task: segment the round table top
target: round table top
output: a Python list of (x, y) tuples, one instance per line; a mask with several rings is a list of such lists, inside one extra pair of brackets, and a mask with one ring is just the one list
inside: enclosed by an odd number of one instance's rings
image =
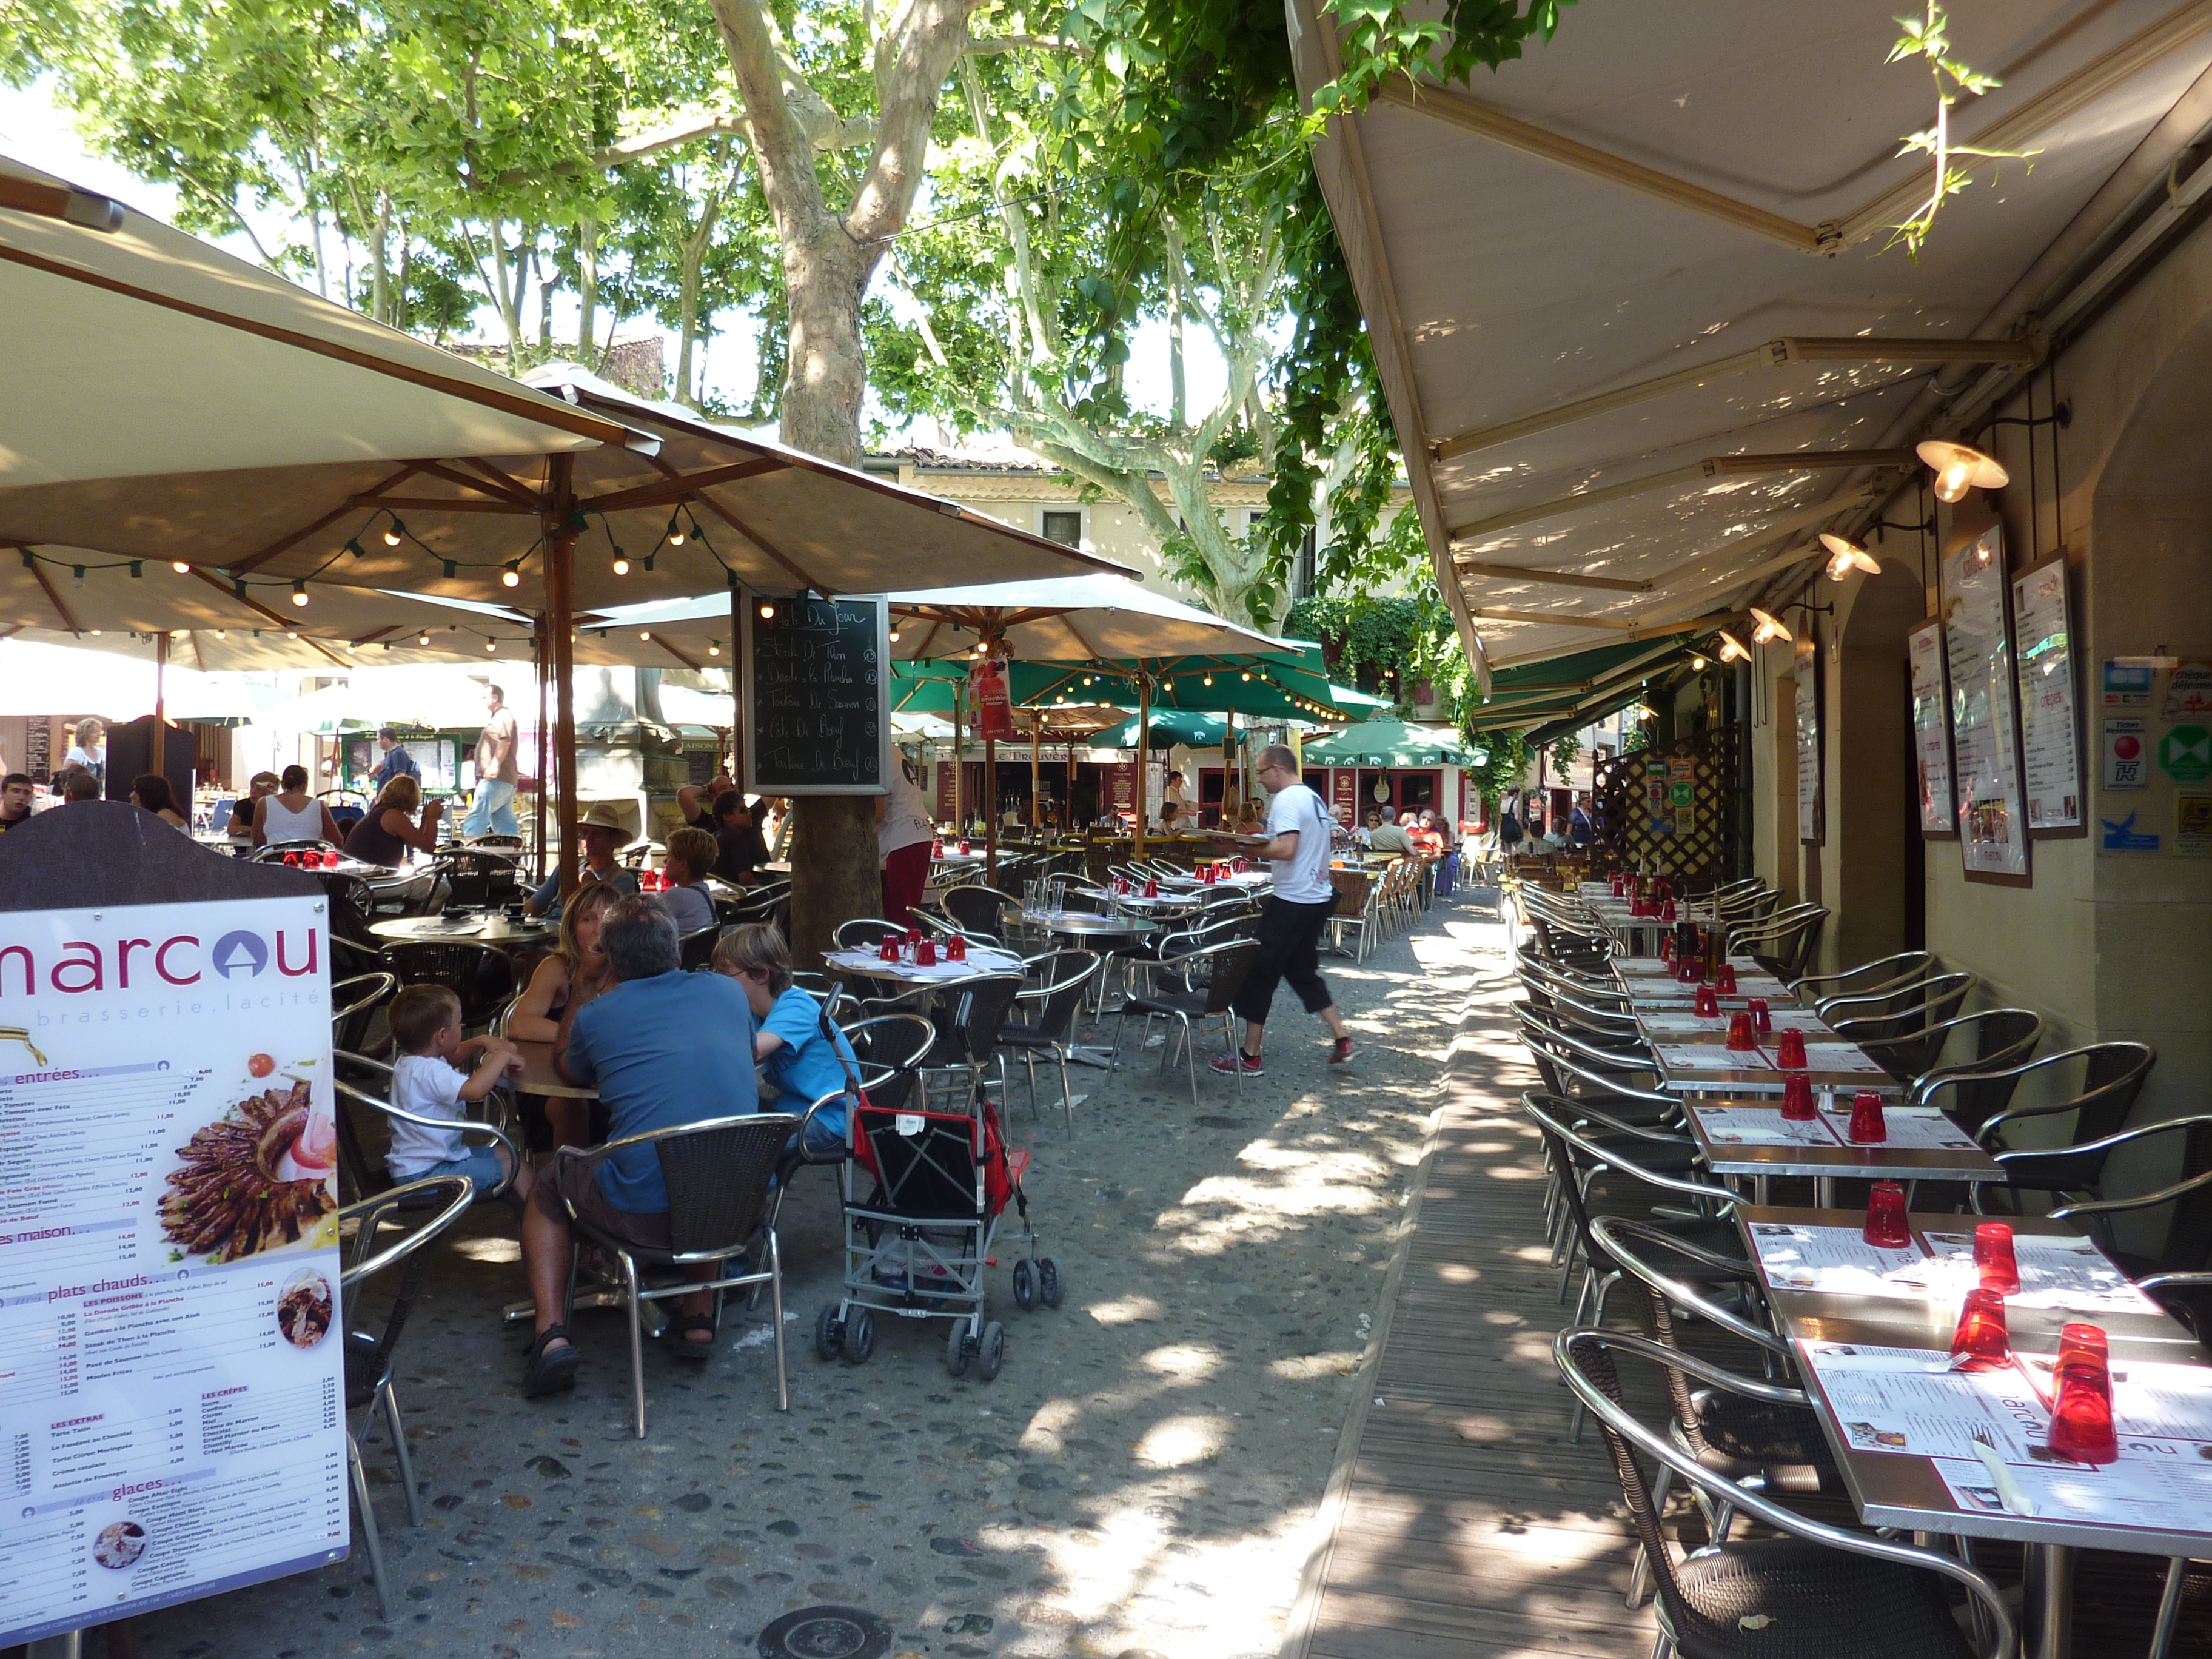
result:
[(558, 1097), (592, 1099), (598, 1097), (596, 1086), (572, 1085), (562, 1079), (554, 1067), (552, 1059), (553, 1043), (544, 1042), (516, 1042), (525, 1064), (521, 1073), (510, 1079), (514, 1087), (520, 1092)]
[(1087, 911), (1029, 911), (1030, 918), (1042, 924), (1050, 933), (1072, 936), (1114, 937), (1133, 938), (1164, 931), (1160, 923), (1133, 917), (1105, 915)]
[(514, 921), (502, 912), (478, 913), (453, 920), (439, 915), (400, 918), (371, 924), (370, 931), (375, 937), (396, 942), (461, 940), (505, 948), (546, 943), (556, 936), (557, 927), (537, 919)]
[(941, 958), (933, 965), (922, 967), (906, 961), (885, 962), (873, 951), (858, 950), (826, 952), (824, 963), (842, 972), (858, 977), (894, 981), (915, 985), (948, 985), (985, 975), (1021, 972), (1021, 960), (1013, 955), (976, 947), (964, 962), (946, 962)]

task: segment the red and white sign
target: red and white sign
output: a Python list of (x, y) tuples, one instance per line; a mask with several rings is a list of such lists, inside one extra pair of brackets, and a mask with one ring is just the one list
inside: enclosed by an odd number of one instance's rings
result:
[(1007, 685), (1007, 662), (1002, 658), (983, 658), (970, 664), (969, 670), (969, 694), (972, 735), (980, 739), (1008, 740), (1015, 736)]

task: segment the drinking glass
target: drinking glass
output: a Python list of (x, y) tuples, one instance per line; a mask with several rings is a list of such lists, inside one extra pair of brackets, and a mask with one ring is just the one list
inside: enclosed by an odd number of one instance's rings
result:
[(2108, 1370), (2100, 1360), (2087, 1359), (2061, 1369), (2047, 1440), (2050, 1450), (2079, 1462), (2100, 1465), (2117, 1460), (2118, 1449)]
[[(1871, 1187), (1863, 1237), (1865, 1243), (1883, 1249), (1905, 1249), (1911, 1243), (1904, 1187), (1896, 1182), (1876, 1182)], [(2000, 1309), (2000, 1336), (2002, 1340), (2002, 1322)]]
[(1780, 1114), (1784, 1119), (1797, 1121), (1811, 1121), (1817, 1116), (1809, 1079), (1801, 1074), (1784, 1079)]
[(895, 934), (886, 934), (880, 942), (878, 952), (879, 958), (885, 963), (897, 963), (900, 956), (900, 945), (898, 936)]
[(1855, 1096), (1847, 1131), (1847, 1139), (1856, 1145), (1874, 1145), (1887, 1141), (1887, 1131), (1881, 1097), (1875, 1091), (1859, 1091)]
[(1979, 1272), (1979, 1285), (2001, 1295), (2016, 1294), (2021, 1290), (2012, 1228), (2002, 1221), (1985, 1221), (1976, 1224), (1972, 1257)]
[(1747, 1012), (1736, 1012), (1730, 1014), (1726, 1046), (1729, 1050), (1747, 1051), (1757, 1048), (1756, 1035), (1751, 1018)]
[(1733, 965), (1723, 960), (1717, 968), (1715, 976), (1717, 987), (1720, 994), (1728, 995), (1735, 994), (1737, 990), (1736, 973)]
[(1955, 1369), (1973, 1371), (1997, 1369), (2009, 1363), (2008, 1335), (2003, 1298), (1993, 1291), (1978, 1287), (1967, 1292), (1950, 1348), (1954, 1357), (1965, 1357)]
[(282, 861), (285, 866), (296, 868), (301, 865), (300, 854), (296, 851), (287, 851), (283, 855)]
[(1750, 999), (1747, 1002), (1747, 1010), (1752, 1016), (1755, 1030), (1762, 1038), (1771, 1035), (1771, 1021), (1768, 1002), (1764, 999)]
[(921, 938), (916, 945), (915, 960), (917, 966), (932, 966), (937, 964), (938, 956), (935, 941), (928, 938)]
[(1696, 1015), (1705, 1018), (1717, 1017), (1719, 1012), (1717, 993), (1710, 985), (1699, 984), (1695, 990), (1693, 1000), (1693, 1010)]
[(1777, 1064), (1784, 1069), (1802, 1071), (1807, 1067), (1807, 1054), (1803, 1033), (1793, 1029), (1780, 1032), (1777, 1045)]

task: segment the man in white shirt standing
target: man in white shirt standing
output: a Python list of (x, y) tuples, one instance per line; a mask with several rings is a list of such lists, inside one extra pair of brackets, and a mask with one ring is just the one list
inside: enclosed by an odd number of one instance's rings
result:
[(1246, 1024), (1239, 1058), (1218, 1057), (1211, 1064), (1218, 1072), (1263, 1076), (1262, 1050), (1265, 1026), (1278, 984), (1286, 978), (1308, 1012), (1323, 1020), (1334, 1039), (1329, 1064), (1348, 1063), (1353, 1043), (1318, 967), (1319, 937), (1337, 902), (1328, 869), (1332, 819), (1317, 793), (1300, 782), (1296, 757), (1288, 747), (1271, 744), (1260, 753), (1256, 781), (1273, 795), (1267, 823), (1269, 838), (1259, 854), (1270, 864), (1272, 887), (1255, 934), (1259, 952), (1231, 1006)]

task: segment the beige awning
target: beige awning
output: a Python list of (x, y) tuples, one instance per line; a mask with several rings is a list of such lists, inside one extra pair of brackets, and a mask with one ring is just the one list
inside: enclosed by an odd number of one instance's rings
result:
[(0, 487), (258, 467), (388, 461), (415, 456), (523, 456), (632, 442), (622, 422), (568, 404), (378, 324), (143, 215), (118, 207), (112, 231), (37, 210), (42, 189), (66, 208), (72, 192), (48, 175), (0, 156), (0, 380), (8, 389), (0, 425)]
[(354, 462), (118, 477), (0, 490), (0, 543), (98, 547), (118, 554), (186, 562), (239, 582), (263, 603), (281, 603), (295, 583), (374, 587), (535, 607), (543, 586), (543, 518), (556, 465), (570, 465), (581, 524), (574, 556), (578, 610), (708, 592), (734, 580), (772, 592), (878, 592), (953, 569), (981, 584), (1095, 572), (1124, 574), (1122, 568), (886, 480), (708, 423), (689, 411), (638, 399), (576, 368), (554, 366), (530, 376), (580, 413), (657, 439), (657, 454), (609, 447), (525, 463), (461, 453), (442, 460)]
[[(1917, 264), (1882, 244), (1928, 188), (1925, 161), (1897, 156), (1897, 137), (1930, 125), (1933, 98), (1925, 67), (1884, 63), (1898, 29), (1888, 6), (1741, 8), (1701, 0), (1570, 8), (1555, 38), (1464, 88), (1389, 86), (1362, 115), (1334, 123), (1316, 163), (1359, 295), (1438, 579), (1472, 649), (1497, 667), (1710, 628), (1750, 599), (1813, 568), (1820, 529), (1865, 530), (1915, 471), (1911, 445), (2033, 370), (2048, 343), (2027, 325), (2105, 232), (2157, 189), (2170, 161), (2212, 118), (2212, 6), (2203, 0), (1960, 0), (1948, 8), (1954, 53), (2003, 83), (1953, 112), (1961, 141), (2033, 153), (1950, 198)], [(1313, 0), (1289, 0), (1297, 74), (1307, 94), (1336, 73), (1334, 25)], [(1911, 537), (1875, 552), (1912, 558)]]

